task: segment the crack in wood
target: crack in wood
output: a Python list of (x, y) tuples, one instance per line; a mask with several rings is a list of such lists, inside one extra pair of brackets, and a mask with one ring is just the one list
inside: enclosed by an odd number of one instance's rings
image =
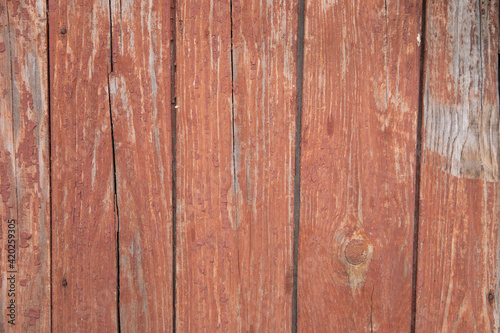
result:
[[(118, 332), (121, 332), (120, 297), (120, 240), (119, 236), (120, 226), (120, 219), (118, 203), (118, 199), (116, 170), (115, 141), (113, 123), (111, 90), (110, 81), (111, 80), (110, 76), (114, 73), (113, 60), (113, 35), (112, 4), (112, 0), (109, 0), (109, 21), (110, 31), (109, 35), (110, 39), (110, 71), (107, 76), (107, 86), (109, 108), (112, 154), (113, 169), (114, 197), (114, 206), (116, 222), (116, 259), (117, 275), (116, 279), (117, 287), (116, 286), (117, 294), (116, 299), (117, 303), (116, 307), (117, 311), (117, 324)], [(121, 10), (121, 0), (120, 2), (120, 12)]]

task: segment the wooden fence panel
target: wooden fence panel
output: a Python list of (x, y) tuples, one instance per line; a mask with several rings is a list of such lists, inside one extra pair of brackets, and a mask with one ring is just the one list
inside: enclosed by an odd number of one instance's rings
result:
[(500, 329), (499, 304), (499, 225), (500, 217), (499, 164), (498, 41), (498, 1), (455, 0), (444, 2), (429, 2), (427, 10), (423, 129), (422, 140), (419, 245), (418, 250), (417, 299), (416, 332), (492, 332)]
[(173, 330), (172, 213), (172, 161), (171, 90), (171, 13), (172, 1), (157, 0), (146, 2), (121, 0), (112, 2), (112, 33), (113, 71), (110, 75), (110, 85), (113, 132), (116, 163), (117, 198), (119, 229), (119, 304), (121, 332), (165, 332)]
[[(0, 214), (1, 218), (0, 233), (0, 289), (1, 293), (0, 312), (0, 332), (37, 332), (50, 330), (50, 213), (49, 126), (47, 51), (47, 34), (46, 5), (45, 1), (3, 1), (0, 5), (0, 106), (1, 113), (0, 130)], [(8, 256), (12, 239), (9, 235), (15, 235), (15, 257)], [(13, 299), (15, 303), (15, 317), (10, 317), (11, 311), (8, 307)], [(16, 220), (10, 229), (8, 220)]]
[(421, 1), (380, 1), (367, 2), (363, 1), (307, 1), (305, 10), (304, 71), (301, 158), (301, 201), (298, 284), (298, 331), (358, 331), (409, 332), (411, 323), (412, 273), (414, 226), (417, 120), (418, 113)]
[(49, 0), (49, 24), (51, 107), (52, 202), (53, 276), (52, 322), (54, 332), (88, 332), (93, 331), (112, 332), (118, 329), (117, 306), (117, 278), (116, 219), (114, 187), (113, 155), (108, 74), (111, 70), (110, 35), (110, 9), (108, 0), (79, 0), (75, 1)]
[[(499, 0), (379, 0), (367, 1), (149, 0), (0, 0), (0, 332), (131, 332), (266, 331), (493, 332), (500, 330), (500, 203)], [(9, 230), (16, 228), (15, 262), (9, 263)], [(16, 301), (15, 325), (9, 324), (10, 300)], [(15, 297), (10, 292), (15, 274)]]
[(219, 330), (228, 331), (286, 331), (291, 329), (292, 303), (293, 178), (296, 94), (296, 39), (297, 5), (289, 1), (264, 5), (257, 1), (232, 1), (206, 2), (180, 0), (177, 6), (177, 73), (176, 78), (177, 104), (177, 282), (177, 327), (180, 331)]

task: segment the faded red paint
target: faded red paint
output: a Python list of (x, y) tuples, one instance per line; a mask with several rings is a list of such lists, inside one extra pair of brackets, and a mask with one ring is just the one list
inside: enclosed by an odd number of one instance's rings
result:
[[(109, 3), (105, 1), (75, 1), (49, 0), (50, 75), (51, 95), (52, 213), (52, 230), (53, 248), (52, 257), (58, 259), (53, 261), (52, 320), (54, 332), (77, 332), (100, 331), (113, 332), (117, 330), (117, 283), (116, 220), (113, 173), (113, 153), (110, 118), (108, 76), (110, 65), (110, 40)], [(68, 285), (64, 288), (61, 282), (65, 279)], [(66, 34), (61, 34), (62, 27), (68, 30)]]
[[(47, 61), (46, 1), (34, 1), (3, 1), (0, 5), (1, 34), (0, 41), (0, 87), (2, 93), (0, 141), (1, 142), (0, 155), (2, 160), (0, 167), (1, 191), (0, 216), (2, 222), (0, 229), (5, 228), (4, 221), (10, 218), (15, 219), (17, 231), (16, 268), (17, 291), (16, 295), (17, 311), (15, 327), (4, 322), (7, 318), (4, 314), (5, 304), (11, 299), (5, 295), (0, 296), (0, 307), (2, 315), (0, 319), (0, 329), (9, 332), (38, 332), (50, 331), (50, 216), (49, 151)], [(0, 275), (2, 281), (6, 280), (7, 264), (6, 250), (0, 253)], [(37, 313), (36, 322), (22, 314), (30, 308), (36, 309)], [(0, 231), (1, 249), (6, 244), (5, 233)], [(23, 288), (19, 290), (21, 281), (25, 281), (28, 276), (31, 283), (21, 284)]]
[[(219, 0), (83, 1), (41, 0), (2, 0), (0, 6), (0, 219), (16, 219), (18, 238), (18, 313), (16, 327), (8, 326), (0, 315), (0, 332), (167, 331), (217, 331), (293, 331), (293, 240), (297, 92), (298, 1)], [(498, 100), (498, 1), (441, 1), (427, 3), (426, 36), (421, 36), (422, 0), (356, 1), (306, 1), (301, 160), (300, 234), (298, 272), (298, 331), (409, 331), (414, 317), (417, 331), (496, 331), (500, 329), (498, 252), (500, 155)], [(419, 194), (419, 219), (416, 313), (412, 312), (412, 288), (415, 199)], [(6, 275), (5, 226), (0, 225), (0, 290), (4, 290)], [(422, 156), (417, 156), (418, 95), (423, 96)], [(51, 162), (49, 158), (49, 87), (51, 111)], [(423, 92), (419, 90), (421, 59), (424, 69)], [(5, 312), (6, 298), (0, 295), (0, 312)], [(421, 174), (418, 180), (416, 158), (420, 158)], [(425, 59), (420, 58), (422, 43), (426, 46)], [(176, 158), (176, 176), (173, 180), (173, 154)], [(173, 234), (178, 244), (173, 252)], [(172, 78), (171, 65), (178, 69)]]
[(172, 1), (155, 0), (148, 4), (135, 1), (112, 1), (113, 42), (113, 72), (109, 77), (116, 164), (117, 190), (117, 203), (119, 212), (120, 298), (120, 320), (122, 332), (169, 332), (173, 330), (173, 261), (172, 241), (173, 237), (172, 186), (171, 65), (171, 14)]
[[(419, 85), (419, 64), (420, 48), (418, 42), (420, 30), (422, 2), (418, 0), (381, 1), (340, 1), (336, 2), (306, 1), (305, 16), (303, 112), (302, 116), (301, 207), (298, 279), (298, 331), (352, 331), (409, 332), (411, 322), (412, 270), (414, 226), (416, 147)], [(350, 247), (358, 242), (366, 245), (366, 258)]]

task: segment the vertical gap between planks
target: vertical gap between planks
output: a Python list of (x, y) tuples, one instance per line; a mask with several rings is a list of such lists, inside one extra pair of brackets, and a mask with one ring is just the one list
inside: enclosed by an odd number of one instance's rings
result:
[(305, 19), (305, 0), (299, 0), (297, 47), (297, 103), (296, 126), (295, 149), (295, 168), (294, 191), (294, 223), (293, 246), (293, 280), (292, 303), (292, 332), (297, 333), (297, 311), (298, 301), (297, 297), (298, 281), (298, 262), (299, 240), (300, 212), (300, 185), (301, 141), (302, 115), (303, 85), (304, 57), (304, 41)]
[(235, 221), (234, 225), (237, 231), (239, 222), (238, 215), (237, 190), (238, 191), (237, 167), (236, 152), (236, 147), (235, 124), (235, 110), (234, 81), (234, 66), (233, 43), (233, 3), (234, 2), (230, 1), (230, 27), (231, 47), (230, 51), (231, 65), (231, 104), (232, 134), (232, 161), (233, 183), (233, 187), (235, 202)]
[(414, 223), (413, 252), (412, 286), (411, 319), (411, 332), (415, 333), (416, 327), (417, 295), (417, 284), (418, 262), (419, 226), (420, 200), (421, 166), (422, 142), (423, 116), (424, 109), (425, 73), (425, 58), (426, 36), (426, 20), (427, 0), (423, 0), (422, 3), (421, 28), (420, 62), (418, 111), (417, 122), (416, 154), (415, 185), (415, 200)]
[(52, 116), (51, 107), (50, 60), (50, 49), (49, 26), (50, 22), (49, 17), (49, 0), (46, 0), (46, 40), (47, 74), (47, 92), (48, 114), (48, 141), (49, 163), (49, 224), (50, 230), (49, 243), (49, 272), (50, 294), (50, 332), (53, 332), (53, 289), (54, 291), (53, 282), (53, 260), (52, 256), (53, 252), (53, 235), (52, 198), (52, 147), (51, 140), (52, 136), (51, 127), (52, 122), (51, 121)]
[(110, 70), (107, 77), (108, 91), (109, 115), (110, 119), (111, 141), (112, 148), (113, 170), (114, 201), (115, 218), (117, 219), (116, 228), (116, 275), (116, 285), (117, 283), (116, 292), (117, 292), (116, 296), (117, 326), (118, 332), (121, 332), (120, 298), (120, 243), (119, 239), (120, 223), (120, 219), (117, 195), (116, 163), (114, 133), (112, 111), (112, 106), (110, 84), (110, 76), (113, 72), (113, 31), (112, 8), (112, 0), (109, 0), (109, 22), (110, 28), (109, 32), (110, 52)]
[(177, 125), (176, 114), (177, 110), (176, 95), (176, 13), (176, 0), (172, 0), (171, 5), (171, 41), (170, 45), (171, 51), (171, 126), (171, 136), (172, 172), (172, 182), (171, 180), (172, 188), (172, 313), (172, 332), (176, 333), (176, 250), (176, 218), (177, 216), (176, 211), (177, 205), (176, 182), (176, 145)]

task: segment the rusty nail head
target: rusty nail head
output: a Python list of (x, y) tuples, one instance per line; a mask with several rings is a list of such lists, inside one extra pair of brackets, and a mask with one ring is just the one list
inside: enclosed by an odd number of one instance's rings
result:
[(67, 33), (67, 29), (66, 28), (62, 28), (61, 30), (61, 34), (64, 35)]

